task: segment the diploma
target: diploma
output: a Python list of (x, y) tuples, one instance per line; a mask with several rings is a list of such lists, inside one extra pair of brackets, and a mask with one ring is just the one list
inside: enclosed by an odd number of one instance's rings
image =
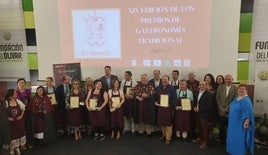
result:
[(181, 99), (181, 106), (183, 111), (190, 111), (191, 109), (191, 103), (190, 99)]
[(130, 87), (127, 87), (126, 90), (126, 94), (129, 95), (133, 95), (134, 93), (134, 88)]
[(70, 99), (70, 107), (73, 108), (79, 108), (79, 97), (77, 96), (71, 96)]
[(119, 108), (120, 101), (120, 97), (113, 97), (111, 98), (112, 104), (112, 108)]
[(167, 95), (162, 94), (161, 96), (160, 94), (160, 106), (163, 107), (168, 107), (169, 106), (168, 102), (169, 104), (169, 96)]
[(46, 95), (48, 96), (50, 100), (52, 105), (57, 105), (55, 94), (53, 93), (54, 94), (50, 94)]
[(89, 102), (89, 107), (94, 110), (96, 110), (97, 104), (97, 99), (90, 99)]

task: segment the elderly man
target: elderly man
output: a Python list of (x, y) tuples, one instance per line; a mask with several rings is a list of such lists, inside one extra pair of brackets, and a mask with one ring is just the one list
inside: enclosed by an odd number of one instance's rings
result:
[(162, 85), (157, 88), (157, 99), (155, 103), (156, 106), (158, 106), (158, 113), (157, 120), (157, 124), (161, 127), (163, 136), (159, 139), (165, 139), (165, 144), (169, 146), (172, 135), (172, 132), (173, 116), (174, 107), (177, 101), (175, 88), (172, 87), (169, 83), (169, 76), (165, 75), (163, 76), (162, 77)]
[(146, 74), (141, 74), (141, 81), (135, 88), (134, 93), (138, 106), (138, 116), (139, 130), (139, 134), (142, 134), (144, 131), (145, 130), (148, 136), (151, 137), (152, 127), (155, 123), (155, 108), (154, 101), (153, 101), (155, 97), (155, 91), (154, 86), (150, 83), (148, 81), (148, 75)]
[(216, 97), (216, 101), (218, 106), (219, 114), (219, 119), (218, 121), (220, 133), (220, 140), (221, 144), (225, 145), (226, 141), (226, 130), (228, 126), (228, 112), (230, 103), (232, 102), (237, 94), (237, 87), (231, 82), (233, 82), (233, 78), (231, 74), (227, 74), (226, 76), (225, 74), (225, 84), (220, 85), (217, 90)]
[(192, 71), (188, 73), (188, 80), (186, 81), (187, 83), (187, 88), (193, 92), (194, 93), (198, 92), (199, 81), (195, 79), (195, 73)]

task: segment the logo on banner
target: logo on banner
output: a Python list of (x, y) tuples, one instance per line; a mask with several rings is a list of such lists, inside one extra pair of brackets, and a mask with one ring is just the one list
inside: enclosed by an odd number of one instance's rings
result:
[(23, 45), (24, 44), (12, 42), (12, 36), (11, 32), (7, 31), (5, 31), (1, 33), (1, 39), (2, 41), (0, 43), (0, 62), (5, 62), (10, 61), (14, 62), (15, 61), (22, 61), (22, 53), (24, 48)]
[(263, 63), (268, 62), (268, 41), (257, 41), (255, 42), (256, 58), (256, 62), (259, 63)]

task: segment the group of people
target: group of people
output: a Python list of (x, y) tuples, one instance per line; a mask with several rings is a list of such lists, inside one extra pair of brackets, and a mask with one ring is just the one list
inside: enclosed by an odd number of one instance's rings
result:
[(39, 86), (36, 90), (35, 95), (31, 96), (31, 90), (25, 87), (26, 80), (22, 78), (17, 81), (18, 89), (9, 89), (6, 94), (5, 98), (1, 100), (0, 117), (0, 143), (2, 143), (4, 149), (10, 149), (10, 154), (20, 154), (20, 149), (26, 149), (26, 142), (29, 149), (35, 145), (39, 146), (51, 144), (56, 141), (57, 135), (74, 135), (75, 140), (81, 139), (82, 127), (93, 136), (93, 141), (104, 141), (108, 132), (111, 139), (120, 139), (121, 135), (127, 130), (136, 135), (140, 135), (144, 133), (149, 137), (152, 137), (152, 131), (161, 130), (162, 134), (159, 140), (164, 140), (165, 145), (169, 145), (172, 138), (187, 143), (191, 141), (199, 144), (199, 149), (205, 149), (209, 142), (214, 127), (219, 125), (219, 139), (222, 145), (226, 145), (226, 151), (230, 154), (240, 155), (245, 154), (249, 150), (253, 155), (254, 147), (254, 117), (251, 100), (247, 95), (247, 85), (242, 84), (237, 87), (233, 84), (233, 80), (232, 75), (228, 74), (224, 76), (218, 75), (215, 80), (212, 74), (206, 74), (203, 80), (196, 80), (194, 72), (188, 72), (188, 79), (179, 79), (179, 70), (172, 70), (172, 76), (165, 75), (161, 76), (160, 70), (153, 70), (153, 79), (149, 80), (147, 74), (141, 74), (139, 83), (133, 79), (131, 71), (125, 71), (124, 79), (120, 82), (117, 76), (111, 73), (111, 66), (104, 66), (105, 75), (95, 80), (89, 77), (85, 79), (85, 87), (81, 87), (80, 81), (76, 79), (71, 80), (69, 76), (62, 77), (62, 84), (55, 88), (53, 85), (53, 77), (46, 77), (46, 86)]

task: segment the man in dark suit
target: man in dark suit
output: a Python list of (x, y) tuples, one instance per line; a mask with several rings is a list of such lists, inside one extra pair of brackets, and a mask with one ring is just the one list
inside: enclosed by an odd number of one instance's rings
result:
[(66, 130), (66, 102), (66, 97), (68, 97), (71, 90), (71, 83), (70, 85), (71, 78), (68, 76), (64, 76), (62, 79), (62, 84), (57, 87), (56, 92), (56, 96), (58, 103), (57, 107), (58, 106), (60, 117), (60, 124), (58, 124), (58, 131), (60, 135), (63, 135)]
[(149, 81), (154, 87), (156, 91), (157, 87), (161, 85), (162, 87), (162, 79), (160, 77), (160, 70), (157, 70), (157, 69), (153, 71), (153, 77), (154, 75), (153, 79), (149, 80)]
[(196, 95), (194, 95), (194, 110), (197, 114), (197, 123), (199, 131), (198, 136), (198, 138), (193, 140), (193, 142), (201, 143), (199, 147), (201, 149), (205, 149), (207, 145), (209, 134), (209, 125), (208, 121), (209, 117), (209, 113), (212, 105), (212, 94), (208, 91), (206, 89), (206, 82), (204, 81), (200, 81), (199, 86), (199, 93), (196, 93)]
[(102, 83), (102, 88), (103, 90), (109, 92), (107, 91), (111, 88), (111, 84), (113, 80), (118, 80), (118, 77), (115, 75), (111, 74), (111, 66), (106, 66), (104, 67), (105, 75), (100, 78), (100, 79)]

